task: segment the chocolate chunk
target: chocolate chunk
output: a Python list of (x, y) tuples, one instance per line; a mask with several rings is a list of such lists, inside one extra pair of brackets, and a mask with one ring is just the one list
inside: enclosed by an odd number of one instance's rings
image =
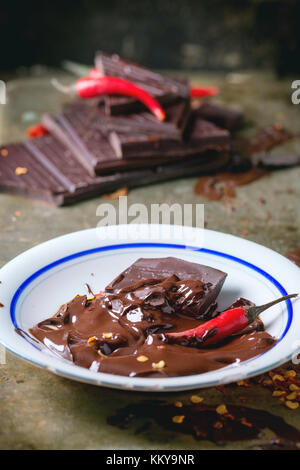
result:
[[(226, 278), (227, 274), (223, 272), (210, 267), (194, 263), (171, 257), (165, 258), (141, 258), (124, 271), (105, 288), (106, 292), (119, 293), (122, 289), (127, 288), (131, 285), (141, 281), (146, 281), (150, 283), (153, 280), (168, 278), (175, 274), (180, 281), (199, 281), (204, 284), (209, 286), (202, 296), (199, 297), (195, 296), (189, 299), (188, 306), (184, 312), (198, 316), (204, 314), (208, 307), (214, 302), (220, 291)], [(183, 290), (183, 293), (178, 292), (178, 296), (185, 300), (185, 294)]]
[(173, 140), (158, 136), (151, 136), (139, 133), (133, 134), (118, 133), (114, 132), (110, 133), (110, 142), (119, 158), (129, 159), (134, 158), (152, 158), (155, 156), (162, 156), (171, 158), (176, 157), (184, 157), (198, 154), (208, 149), (217, 149), (223, 146), (228, 146), (230, 143), (230, 135), (227, 130), (221, 129), (210, 122), (197, 118), (193, 124), (191, 132), (186, 142)]
[[(117, 55), (108, 55), (100, 52), (96, 54), (95, 63), (96, 67), (105, 75), (119, 77), (130, 81), (141, 87), (154, 96), (162, 103), (169, 103), (179, 98), (177, 97), (189, 98), (189, 86), (186, 80), (181, 79), (177, 79), (151, 71), (132, 62), (126, 61), (122, 59)], [(131, 112), (142, 107), (137, 101), (126, 97), (109, 97), (106, 101), (106, 109), (111, 114)]]
[(224, 106), (221, 106), (211, 102), (205, 101), (198, 107), (196, 111), (198, 116), (206, 120), (210, 121), (219, 126), (226, 129), (232, 131), (238, 128), (241, 124), (243, 119), (243, 115), (242, 111), (235, 110)]
[[(0, 190), (17, 195), (27, 196), (59, 204), (64, 200), (64, 194), (67, 190), (66, 186), (53, 175), (41, 164), (40, 164), (23, 143), (13, 143), (0, 148)], [(1, 157), (1, 150), (5, 149), (6, 158)], [(17, 169), (23, 168), (22, 174)]]
[(93, 106), (86, 100), (78, 100), (64, 104), (63, 112), (67, 114), (71, 111), (71, 113), (79, 113), (85, 119), (85, 123), (101, 131), (106, 133), (113, 131), (136, 134), (135, 133), (139, 132), (152, 135), (161, 135), (180, 140), (184, 131), (185, 131), (190, 114), (190, 99), (180, 99), (175, 103), (164, 107), (166, 115), (165, 121), (161, 122), (148, 110), (143, 112), (120, 116), (108, 116), (101, 105), (97, 102)]
[(283, 168), (296, 166), (300, 165), (300, 155), (292, 154), (286, 154), (264, 153), (260, 153), (252, 156), (251, 159), (254, 165), (255, 165), (267, 168), (271, 170), (279, 169)]

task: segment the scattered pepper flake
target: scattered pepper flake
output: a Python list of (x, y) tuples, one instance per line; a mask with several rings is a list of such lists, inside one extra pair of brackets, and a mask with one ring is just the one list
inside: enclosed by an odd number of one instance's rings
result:
[(272, 396), (276, 397), (280, 397), (286, 393), (286, 392), (279, 390), (274, 390), (272, 394)]
[(0, 302), (0, 308), (3, 308), (4, 306), (4, 304)]
[(296, 399), (297, 397), (297, 392), (295, 391), (293, 392), (292, 392), (288, 395), (286, 397), (287, 400), (291, 401)]
[(227, 408), (225, 404), (223, 404), (219, 405), (216, 409), (216, 412), (221, 415), (223, 415), (227, 413), (228, 413), (228, 412)]
[(228, 393), (226, 391), (226, 388), (223, 386), (216, 386), (215, 388), (222, 393), (224, 394)]
[(279, 381), (284, 382), (284, 377), (282, 375), (278, 374), (274, 374), (272, 377), (272, 380), (275, 381)]
[(190, 397), (190, 401), (195, 404), (203, 402), (204, 398), (197, 395), (193, 395)]
[(165, 365), (166, 365), (164, 360), (159, 361), (158, 363), (154, 363), (154, 361), (152, 364), (152, 368), (157, 369), (161, 369), (165, 367)]
[(28, 173), (28, 169), (24, 167), (17, 167), (15, 170), (15, 174), (18, 176), (23, 175)]
[(113, 334), (114, 333), (108, 332), (104, 333), (103, 332), (103, 336), (105, 339), (109, 339), (112, 338)]
[(19, 210), (15, 211), (14, 215), (17, 217), (21, 216), (21, 211), (17, 211)]
[(125, 196), (127, 195), (129, 191), (127, 187), (123, 187), (113, 192), (108, 194), (104, 194), (103, 197), (105, 198), (112, 199), (116, 199), (120, 197), (121, 196)]
[(214, 423), (213, 426), (214, 428), (219, 429), (223, 428), (223, 423), (219, 421), (218, 421)]
[(298, 408), (299, 407), (299, 403), (297, 402), (295, 402), (287, 400), (285, 403), (286, 406), (290, 409), (294, 410)]
[(180, 401), (175, 401), (174, 404), (174, 406), (179, 408), (183, 407), (183, 403)]
[(97, 340), (97, 337), (95, 336), (93, 336), (89, 338), (88, 341), (89, 346), (94, 346)]
[(172, 417), (172, 421), (177, 424), (181, 424), (184, 420), (185, 419), (185, 415), (177, 415)]
[(243, 424), (245, 426), (249, 427), (253, 427), (253, 424), (248, 421), (247, 420), (245, 417), (242, 417), (240, 421), (242, 425)]
[(144, 355), (141, 355), (137, 357), (137, 361), (140, 362), (145, 362), (149, 360), (149, 359), (148, 357)]
[(8, 150), (6, 148), (2, 148), (1, 150), (1, 154), (4, 158), (5, 157), (8, 155)]
[(292, 369), (290, 370), (285, 371), (284, 376), (288, 378), (291, 377), (295, 377), (297, 374), (295, 370)]

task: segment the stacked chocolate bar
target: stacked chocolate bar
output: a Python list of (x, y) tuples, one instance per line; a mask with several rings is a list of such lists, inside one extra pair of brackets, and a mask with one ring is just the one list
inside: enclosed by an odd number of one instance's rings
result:
[(191, 106), (188, 80), (176, 79), (156, 73), (121, 59), (117, 56), (110, 56), (100, 53), (96, 55), (95, 65), (105, 75), (121, 77), (131, 81), (155, 96), (162, 105), (166, 113), (166, 120), (161, 122), (135, 99), (121, 96), (107, 96), (96, 99), (79, 99), (65, 104), (60, 112), (55, 115), (44, 114), (43, 125), (49, 130), (49, 135), (0, 147), (0, 190), (44, 200), (60, 205), (69, 204), (90, 197), (114, 191), (122, 187), (133, 187), (189, 175), (199, 175), (217, 171), (226, 166), (230, 159), (231, 130), (237, 125), (241, 118), (240, 113), (206, 102), (195, 111)]

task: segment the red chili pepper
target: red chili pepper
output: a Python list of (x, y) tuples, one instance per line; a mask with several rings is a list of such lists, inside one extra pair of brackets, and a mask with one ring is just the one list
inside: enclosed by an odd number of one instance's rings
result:
[(77, 81), (75, 87), (78, 94), (81, 98), (90, 98), (102, 95), (115, 95), (115, 94), (133, 97), (143, 102), (160, 121), (165, 120), (165, 113), (156, 99), (143, 89), (137, 86), (131, 82), (120, 78), (107, 76), (94, 78), (88, 77), (81, 78)]
[(102, 78), (103, 76), (102, 72), (98, 69), (98, 68), (95, 67), (91, 68), (88, 74), (88, 77), (91, 78), (96, 78), (94, 79)]
[(204, 97), (213, 96), (217, 95), (219, 93), (219, 89), (216, 87), (191, 87), (190, 92), (190, 96), (193, 98), (200, 98)]
[(26, 133), (29, 138), (34, 138), (41, 137), (45, 135), (49, 134), (49, 132), (47, 128), (43, 125), (42, 124), (38, 124), (30, 127), (26, 130)]
[(200, 343), (204, 346), (216, 343), (230, 336), (243, 330), (246, 326), (254, 321), (260, 313), (278, 303), (293, 297), (297, 297), (298, 294), (292, 294), (280, 298), (276, 300), (261, 306), (244, 307), (240, 307), (228, 310), (222, 313), (217, 317), (195, 328), (181, 332), (175, 333), (169, 333), (165, 334), (166, 337), (172, 339), (188, 340), (194, 338), (196, 339), (198, 344)]

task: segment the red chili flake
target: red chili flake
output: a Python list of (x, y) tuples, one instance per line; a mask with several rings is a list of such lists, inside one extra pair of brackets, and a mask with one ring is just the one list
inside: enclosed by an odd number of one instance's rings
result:
[(246, 401), (247, 399), (247, 397), (245, 396), (240, 396), (237, 398), (241, 401)]
[(8, 150), (6, 148), (2, 148), (0, 153), (1, 153), (2, 156), (5, 157), (8, 155)]
[(29, 138), (35, 138), (44, 136), (48, 134), (49, 134), (49, 132), (43, 124), (39, 124), (31, 126), (27, 129), (26, 133)]
[(227, 393), (226, 388), (223, 386), (216, 386), (215, 388), (222, 393), (225, 394)]
[(4, 304), (0, 302), (0, 308), (3, 308), (4, 306)]

